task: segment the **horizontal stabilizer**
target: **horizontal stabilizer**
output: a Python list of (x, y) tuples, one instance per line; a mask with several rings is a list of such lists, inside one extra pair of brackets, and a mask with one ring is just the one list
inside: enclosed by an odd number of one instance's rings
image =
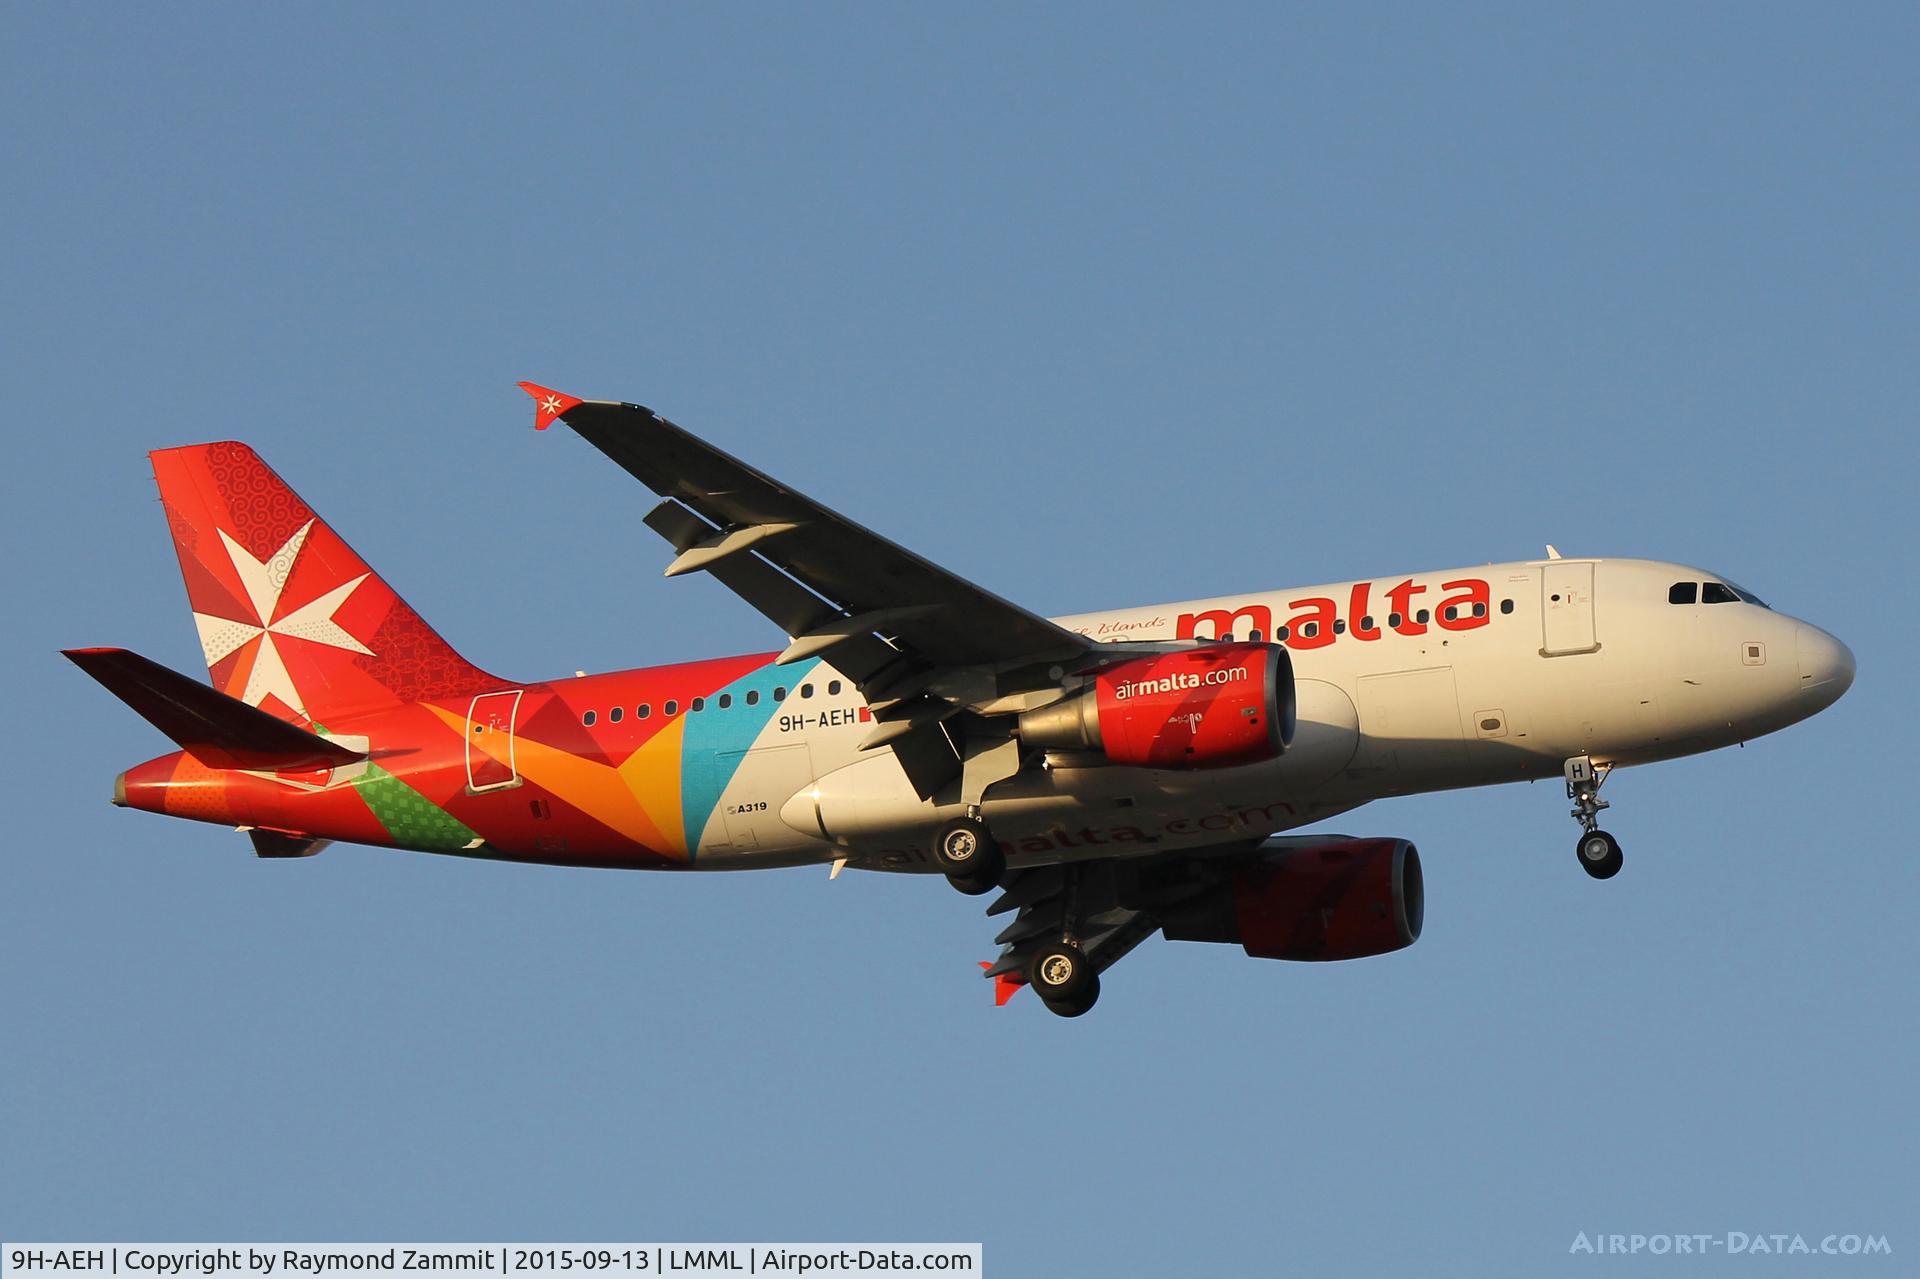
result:
[(187, 752), (212, 768), (295, 772), (335, 767), (363, 761), (366, 757), (132, 652), (119, 648), (66, 649), (63, 654)]

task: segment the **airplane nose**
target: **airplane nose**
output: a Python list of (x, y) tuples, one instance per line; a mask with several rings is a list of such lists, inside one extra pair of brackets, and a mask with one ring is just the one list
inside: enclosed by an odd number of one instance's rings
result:
[(1818, 628), (1803, 622), (1796, 627), (1796, 651), (1802, 697), (1815, 703), (1815, 710), (1822, 709), (1838, 700), (1850, 687), (1856, 673), (1856, 664), (1852, 652), (1835, 637)]

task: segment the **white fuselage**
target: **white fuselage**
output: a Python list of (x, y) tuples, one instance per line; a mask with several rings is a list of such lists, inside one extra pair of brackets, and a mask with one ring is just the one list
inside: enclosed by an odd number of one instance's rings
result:
[[(1558, 776), (1569, 756), (1627, 766), (1715, 749), (1780, 729), (1832, 704), (1852, 681), (1852, 654), (1827, 632), (1733, 594), (1715, 574), (1676, 564), (1629, 559), (1557, 559), (1498, 564), (1057, 618), (1064, 627), (1105, 642), (1231, 637), (1283, 642), (1291, 652), (1298, 697), (1298, 734), (1283, 757), (1260, 764), (1176, 772), (1115, 767), (1093, 759), (1058, 756), (990, 789), (985, 814), (1015, 866), (1252, 840), (1304, 825), (1385, 796)], [(722, 800), (755, 816), (711, 824), (696, 863), (715, 869), (846, 859), (871, 869), (932, 870), (927, 836), (955, 805), (921, 801), (889, 752), (857, 752), (871, 726), (850, 721), (798, 734), (771, 732), (755, 743)], [(1673, 602), (1675, 584), (1695, 583), (1693, 603)], [(859, 707), (849, 681), (841, 698)]]

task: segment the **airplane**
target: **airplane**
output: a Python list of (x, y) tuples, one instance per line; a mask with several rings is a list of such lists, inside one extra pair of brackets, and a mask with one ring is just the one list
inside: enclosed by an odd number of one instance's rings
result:
[(986, 913), (1012, 916), (983, 968), (1001, 1005), (1027, 985), (1054, 1014), (1080, 1016), (1099, 998), (1101, 974), (1149, 937), (1238, 945), (1251, 957), (1324, 962), (1397, 952), (1421, 935), (1426, 897), (1418, 848), (1407, 839), (1297, 832), (1384, 797), (1559, 776), (1579, 826), (1576, 860), (1596, 880), (1622, 869), (1621, 845), (1598, 824), (1610, 772), (1744, 742), (1809, 717), (1835, 702), (1854, 680), (1854, 655), (1830, 633), (1777, 611), (1720, 574), (1676, 563), (1548, 554), (1542, 558), (1046, 619), (936, 566), (635, 404), (579, 399), (527, 382), (539, 431), (561, 421), (660, 497), (642, 521), (668, 544), (667, 578), (703, 573), (743, 598), (789, 637), (782, 650), (531, 683), (498, 678), (464, 660), (245, 444), (223, 441), (150, 453), (212, 685), (117, 648), (64, 653), (179, 747), (115, 778), (115, 805), (240, 828), (260, 858), (306, 858), (333, 841), (549, 865), (686, 871), (815, 866), (940, 875), (965, 895), (1000, 894)]

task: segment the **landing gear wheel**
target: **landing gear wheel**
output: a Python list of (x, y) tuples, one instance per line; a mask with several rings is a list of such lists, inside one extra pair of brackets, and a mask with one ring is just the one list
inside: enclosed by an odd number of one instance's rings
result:
[(1596, 879), (1608, 879), (1617, 874), (1623, 866), (1623, 854), (1617, 841), (1607, 832), (1595, 829), (1582, 834), (1576, 845), (1577, 858), (1590, 876)]
[(975, 818), (959, 818), (942, 827), (933, 842), (936, 862), (956, 889), (969, 895), (982, 895), (997, 886), (1005, 871), (1004, 855), (983, 821)]
[(999, 887), (997, 879), (981, 879), (965, 875), (948, 875), (949, 882), (952, 887), (965, 895), (974, 896), (984, 895), (994, 891)]
[(1071, 1005), (1098, 981), (1092, 966), (1078, 946), (1063, 942), (1053, 942), (1040, 949), (1031, 960), (1028, 973), (1028, 981), (1038, 995), (1051, 1006), (1056, 1003)]
[(1097, 1001), (1100, 991), (1098, 975), (1090, 973), (1088, 983), (1078, 996), (1065, 1000), (1049, 998), (1043, 998), (1043, 1004), (1051, 1012), (1058, 1016), (1071, 1018), (1081, 1016), (1092, 1008)]

